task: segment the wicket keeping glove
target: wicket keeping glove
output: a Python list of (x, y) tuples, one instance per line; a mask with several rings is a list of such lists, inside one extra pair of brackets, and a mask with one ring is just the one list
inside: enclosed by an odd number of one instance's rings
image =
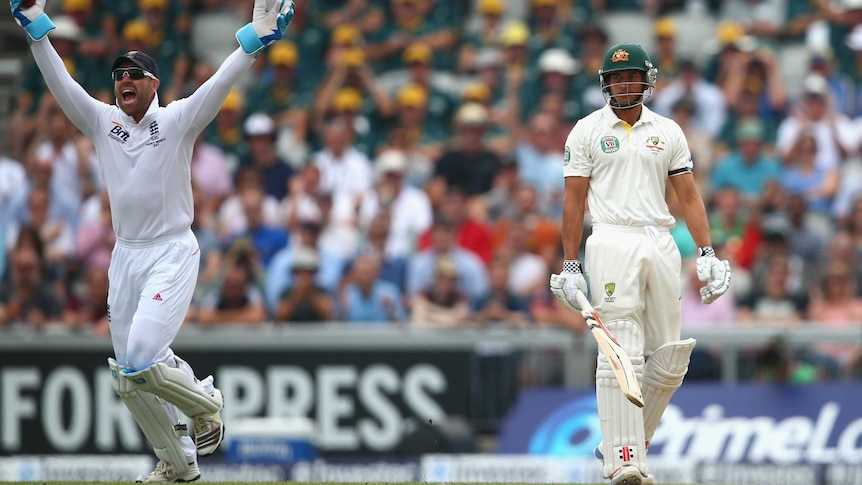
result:
[(731, 276), (730, 263), (726, 260), (719, 260), (715, 255), (715, 251), (711, 246), (699, 248), (699, 256), (696, 261), (697, 276), (700, 281), (708, 283), (700, 289), (701, 296), (703, 304), (709, 304), (713, 302), (726, 292), (729, 288)]
[(561, 301), (567, 308), (578, 313), (582, 310), (577, 302), (577, 293), (583, 293), (586, 297), (588, 290), (587, 283), (582, 273), (580, 261), (576, 260), (565, 260), (563, 264), (563, 271), (559, 274), (552, 274), (550, 280), (550, 288), (555, 297)]
[(252, 21), (236, 32), (236, 38), (245, 53), (257, 57), (265, 47), (282, 38), (286, 29), (294, 15), (294, 0), (255, 0), (253, 10)]
[(56, 28), (56, 26), (44, 11), (46, 0), (11, 0), (10, 3), (12, 13), (17, 23), (26, 30), (29, 37), (35, 41), (41, 41), (48, 33)]

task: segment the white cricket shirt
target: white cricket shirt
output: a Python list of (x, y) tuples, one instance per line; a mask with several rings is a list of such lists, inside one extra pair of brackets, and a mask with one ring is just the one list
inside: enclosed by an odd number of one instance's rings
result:
[(193, 205), (190, 169), (194, 140), (215, 116), (233, 85), (255, 60), (238, 48), (223, 63), (216, 73), (190, 96), (160, 108), (156, 95), (144, 117), (137, 123), (117, 106), (106, 104), (91, 97), (67, 72), (61, 59), (49, 42), (45, 40), (30, 43), (33, 56), (44, 77), (48, 87), (69, 119), (93, 142), (98, 157), (100, 171), (110, 199), (113, 228), (118, 238), (129, 241), (147, 241), (160, 236), (180, 233), (189, 229), (193, 218)]
[(676, 222), (668, 209), (665, 197), (666, 182), (669, 177), (692, 172), (692, 160), (682, 129), (673, 121), (657, 114), (644, 106), (640, 119), (632, 126), (619, 119), (608, 105), (582, 118), (572, 129), (566, 141), (563, 173), (565, 177), (578, 176), (590, 178), (587, 200), (593, 224), (608, 224), (624, 226), (651, 226), (670, 227)]

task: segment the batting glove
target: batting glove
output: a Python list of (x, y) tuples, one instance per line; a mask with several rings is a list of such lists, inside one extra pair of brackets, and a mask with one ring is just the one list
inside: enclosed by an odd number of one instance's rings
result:
[(236, 38), (245, 53), (257, 57), (265, 47), (282, 38), (286, 29), (294, 16), (294, 0), (255, 0), (253, 10), (252, 21), (236, 32)]
[(34, 41), (40, 41), (51, 31), (55, 29), (55, 25), (44, 11), (46, 0), (11, 0), (10, 3), (12, 14), (18, 24), (25, 29), (29, 37)]
[(731, 276), (730, 263), (726, 260), (719, 260), (715, 255), (715, 251), (711, 246), (699, 248), (699, 256), (696, 261), (697, 276), (700, 281), (708, 283), (700, 289), (701, 296), (703, 304), (709, 304), (713, 302), (726, 292), (729, 288)]
[(552, 274), (550, 280), (550, 288), (555, 297), (561, 301), (566, 307), (573, 311), (578, 313), (582, 310), (577, 302), (577, 294), (580, 293), (587, 295), (588, 289), (587, 283), (582, 273), (580, 261), (576, 260), (566, 260), (563, 264), (563, 271), (559, 274)]

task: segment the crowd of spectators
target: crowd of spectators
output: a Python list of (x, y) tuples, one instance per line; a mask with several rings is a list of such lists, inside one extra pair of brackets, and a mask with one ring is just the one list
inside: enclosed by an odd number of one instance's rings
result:
[[(563, 147), (568, 131), (580, 117), (604, 105), (597, 74), (610, 39), (598, 20), (608, 13), (635, 8), (651, 18), (659, 85), (647, 106), (682, 125), (693, 153), (696, 176), (708, 205), (714, 246), (733, 266), (733, 295), (706, 307), (700, 303), (693, 263), (695, 249), (671, 190), (667, 201), (679, 224), (673, 230), (684, 259), (684, 326), (776, 325), (862, 326), (862, 75), (862, 1), (736, 0), (721, 2), (650, 0), (296, 0), (296, 15), (284, 40), (266, 50), (196, 143), (191, 169), (196, 213), (194, 224), (202, 255), (199, 283), (188, 319), (199, 325), (254, 325), (337, 321), (453, 327), (467, 325), (556, 325), (580, 329), (583, 324), (552, 297), (547, 286), (548, 275), (559, 269)], [(0, 325), (38, 328), (48, 322), (107, 334), (107, 268), (114, 239), (109, 205), (91, 143), (63, 116), (32, 61), (23, 74), (6, 155), (0, 154), (0, 262)], [(161, 68), (160, 103), (182, 98), (207, 79), (218, 66), (190, 50), (190, 31), (198, 13), (223, 12), (246, 22), (253, 1), (197, 0), (58, 0), (50, 39), (75, 78), (95, 97), (113, 102), (110, 63), (118, 53), (136, 49), (152, 53)], [(673, 13), (696, 2), (719, 21), (716, 31), (702, 33), (714, 48), (689, 57), (680, 56)], [(802, 59), (804, 80), (783, 77), (775, 51), (788, 44), (806, 42), (813, 46)], [(859, 344), (825, 348), (839, 374), (859, 366)], [(798, 96), (787, 85), (799, 81)]]

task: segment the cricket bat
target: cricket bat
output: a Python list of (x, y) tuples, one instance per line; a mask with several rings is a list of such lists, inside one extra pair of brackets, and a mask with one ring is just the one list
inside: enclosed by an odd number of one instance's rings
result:
[(599, 349), (609, 362), (622, 391), (629, 401), (639, 407), (644, 407), (642, 392), (636, 378), (630, 359), (624, 350), (606, 328), (595, 310), (584, 293), (577, 291), (577, 301), (582, 309), (581, 313), (598, 345)]

